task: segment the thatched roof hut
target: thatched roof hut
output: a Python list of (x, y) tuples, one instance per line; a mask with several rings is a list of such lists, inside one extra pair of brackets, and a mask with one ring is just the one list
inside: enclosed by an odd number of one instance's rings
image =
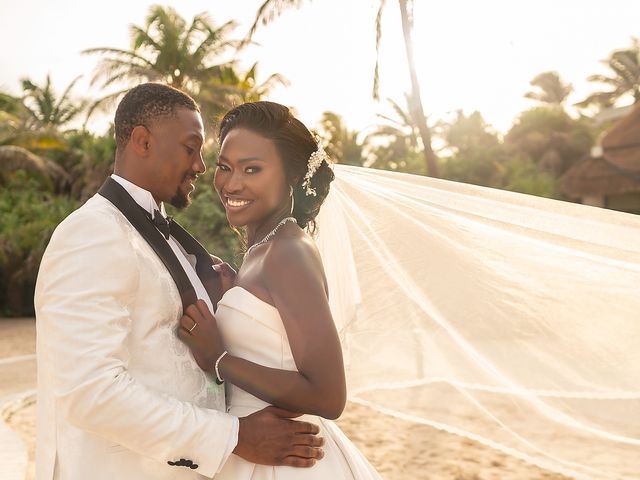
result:
[(617, 122), (609, 132), (603, 137), (601, 142), (604, 158), (613, 165), (625, 171), (636, 172), (640, 172), (640, 103), (638, 103), (629, 114)]
[(611, 208), (637, 213), (640, 209), (640, 104), (637, 104), (626, 116), (619, 120), (603, 138), (600, 147), (595, 147), (590, 156), (581, 160), (571, 167), (563, 176), (560, 181), (561, 191), (570, 198), (578, 200), (586, 204)]
[(625, 171), (610, 162), (604, 157), (588, 157), (579, 161), (564, 174), (561, 180), (561, 190), (568, 196), (572, 198), (579, 198), (591, 196), (599, 196), (603, 197), (640, 191), (640, 172), (636, 175), (631, 172)]

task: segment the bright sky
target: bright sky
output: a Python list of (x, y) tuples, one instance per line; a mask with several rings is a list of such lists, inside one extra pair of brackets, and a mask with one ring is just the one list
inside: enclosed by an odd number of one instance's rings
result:
[[(529, 80), (542, 71), (557, 70), (563, 79), (575, 85), (570, 104), (582, 99), (596, 87), (585, 80), (589, 74), (607, 72), (600, 63), (612, 50), (629, 46), (631, 36), (640, 36), (640, 2), (633, 0), (517, 0), (453, 0), (443, 1), (415, 0), (415, 52), (425, 111), (435, 121), (460, 108), (469, 113), (477, 109), (499, 131), (507, 131), (517, 113), (534, 104), (522, 97), (529, 89)], [(251, 48), (240, 59), (245, 66), (259, 60), (259, 72), (263, 78), (276, 71), (287, 77), (292, 85), (274, 91), (270, 99), (295, 107), (301, 119), (310, 126), (316, 125), (323, 111), (330, 110), (342, 115), (350, 128), (362, 130), (374, 124), (378, 112), (389, 112), (385, 102), (375, 103), (371, 97), (375, 50), (374, 20), (379, 0), (310, 0), (299, 10), (289, 11), (266, 27), (261, 27), (255, 37), (260, 46)], [(16, 94), (20, 93), (19, 80), (26, 75), (39, 84), (49, 72), (59, 93), (77, 75), (85, 76), (76, 88), (76, 94), (98, 97), (101, 93), (87, 86), (98, 58), (79, 54), (82, 49), (103, 46), (129, 48), (128, 24), (143, 25), (149, 6), (157, 2), (145, 0), (111, 0), (107, 2), (68, 0), (0, 0), (0, 44), (2, 48), (2, 67), (0, 71), (0, 89)], [(404, 106), (403, 94), (410, 88), (397, 1), (388, 0), (384, 16), (381, 63), (381, 98), (390, 97)], [(208, 11), (217, 25), (233, 18), (240, 23), (236, 31), (238, 39), (247, 31), (262, 0), (180, 0), (169, 4), (188, 20), (198, 13)], [(106, 120), (92, 125), (101, 132)]]

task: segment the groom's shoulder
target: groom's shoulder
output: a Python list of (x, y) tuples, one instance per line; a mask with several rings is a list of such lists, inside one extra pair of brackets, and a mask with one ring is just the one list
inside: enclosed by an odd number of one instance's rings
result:
[(99, 194), (96, 194), (90, 198), (81, 206), (66, 217), (56, 228), (54, 232), (53, 237), (94, 234), (98, 234), (102, 231), (107, 230), (121, 230), (122, 220), (124, 217), (118, 209), (110, 202)]
[(79, 221), (94, 219), (97, 216), (104, 218), (116, 218), (116, 212), (119, 212), (112, 203), (105, 198), (98, 194), (91, 197), (82, 205), (71, 213), (60, 223), (59, 227), (63, 227), (66, 223), (75, 223)]

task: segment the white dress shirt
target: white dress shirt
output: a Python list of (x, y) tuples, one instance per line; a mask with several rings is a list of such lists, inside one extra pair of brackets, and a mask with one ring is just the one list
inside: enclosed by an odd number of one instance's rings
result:
[[(189, 255), (171, 235), (167, 242), (176, 256), (194, 288), (198, 299), (204, 300), (212, 314), (214, 310), (210, 299), (202, 283), (195, 270), (196, 260), (194, 255)], [(162, 203), (158, 206), (150, 192), (115, 174), (110, 176), (123, 187), (136, 203), (150, 213), (153, 219), (156, 210), (160, 211), (162, 215), (166, 217), (164, 206)], [(228, 459), (236, 445), (238, 440), (239, 422), (237, 418), (234, 418), (233, 432), (231, 436), (224, 456), (224, 460)]]

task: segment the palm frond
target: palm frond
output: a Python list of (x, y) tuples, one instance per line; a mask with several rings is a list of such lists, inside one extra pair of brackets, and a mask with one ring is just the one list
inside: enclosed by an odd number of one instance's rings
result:
[(114, 107), (118, 99), (126, 93), (130, 89), (126, 88), (128, 89), (123, 89), (105, 96), (95, 101), (89, 105), (83, 126), (83, 128), (85, 127), (93, 113), (100, 110), (105, 111)]
[(379, 54), (382, 36), (382, 15), (386, 0), (380, 0), (379, 8), (378, 9), (375, 22), (376, 34), (375, 44), (376, 54), (376, 60), (374, 70), (374, 74), (373, 91), (372, 95), (375, 100), (379, 100)]
[(154, 65), (153, 62), (137, 52), (115, 48), (103, 47), (97, 47), (95, 48), (91, 48), (81, 51), (82, 54), (114, 54), (117, 56), (121, 56), (132, 61), (135, 60), (143, 62), (147, 64), (152, 67)]
[(377, 117), (399, 127), (402, 126), (402, 123), (398, 121), (398, 120), (383, 114), (377, 113), (376, 116)]
[(261, 83), (261, 87), (264, 86), (269, 90), (278, 85), (285, 87), (290, 86), (290, 81), (283, 75), (279, 73), (274, 73), (269, 76), (265, 81)]
[(198, 46), (190, 55), (195, 61), (204, 61), (208, 56), (222, 52), (228, 48), (236, 48), (239, 42), (224, 39), (236, 28), (237, 24), (235, 21), (230, 21), (216, 29), (212, 29), (211, 26), (207, 26), (206, 30), (200, 30), (207, 33), (207, 35)]
[(611, 106), (614, 102), (618, 95), (616, 91), (611, 91), (607, 92), (597, 92), (590, 95), (584, 100), (580, 102), (573, 104), (578, 107), (584, 108), (588, 107), (592, 105), (598, 105), (602, 107)]
[(72, 80), (58, 100), (53, 109), (52, 116), (61, 124), (65, 124), (77, 115), (84, 107), (84, 103), (81, 102), (76, 105), (71, 104), (71, 101), (69, 97), (71, 91), (77, 82), (82, 76), (81, 74)]
[(590, 75), (587, 80), (604, 84), (614, 88), (610, 91), (596, 92), (583, 101), (576, 104), (577, 106), (584, 107), (593, 104), (598, 104), (602, 106), (612, 105), (617, 99), (626, 94), (631, 94), (637, 102), (640, 97), (640, 40), (637, 38), (632, 38), (632, 46), (628, 48), (617, 50), (611, 53), (607, 59), (600, 61), (605, 65), (613, 72), (613, 75)]
[(148, 30), (143, 29), (137, 25), (131, 24), (129, 27), (129, 34), (132, 40), (132, 45), (133, 51), (137, 51), (139, 49), (144, 46), (148, 49), (151, 47), (157, 51), (161, 50), (161, 45), (157, 43), (157, 41), (149, 34)]
[(248, 44), (251, 40), (257, 29), (259, 24), (266, 25), (277, 18), (286, 10), (292, 8), (300, 8), (304, 0), (265, 0), (258, 9), (254, 22), (250, 28), (245, 38), (242, 42), (242, 46)]
[(618, 82), (617, 79), (600, 74), (595, 74), (588, 77), (587, 76), (587, 80), (591, 82), (596, 82), (613, 85), (617, 85)]

